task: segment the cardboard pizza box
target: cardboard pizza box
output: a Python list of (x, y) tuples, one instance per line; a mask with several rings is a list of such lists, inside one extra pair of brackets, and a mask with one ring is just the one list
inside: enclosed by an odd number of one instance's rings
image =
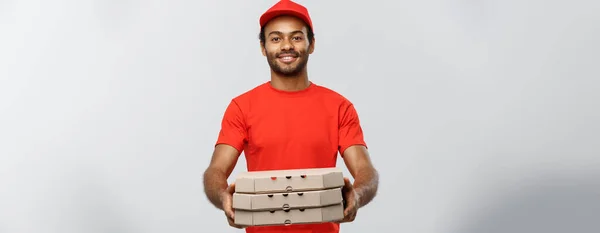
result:
[(331, 222), (337, 221), (344, 218), (343, 209), (344, 211), (343, 203), (339, 203), (339, 204), (315, 208), (281, 210), (263, 211), (259, 211), (235, 210), (235, 218), (234, 220), (235, 224), (245, 226), (258, 226), (281, 225), (304, 224)]
[(330, 168), (293, 169), (287, 170), (276, 170), (260, 171), (244, 172), (237, 175), (235, 182), (235, 193), (241, 193), (255, 194), (266, 193), (280, 193), (287, 192), (312, 191), (344, 187), (343, 171), (335, 166)]
[(341, 188), (336, 188), (332, 189), (301, 192), (256, 194), (233, 193), (233, 208), (236, 209), (252, 211), (269, 210), (284, 210), (304, 208), (312, 208), (332, 205), (341, 203), (343, 201), (343, 197)]

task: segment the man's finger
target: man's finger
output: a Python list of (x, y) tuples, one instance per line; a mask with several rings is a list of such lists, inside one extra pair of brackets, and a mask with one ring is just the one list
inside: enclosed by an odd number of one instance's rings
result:
[(346, 217), (344, 218), (335, 222), (339, 223), (343, 223), (347, 222), (347, 218)]
[(344, 184), (345, 188), (350, 189), (353, 187), (353, 186), (348, 177), (344, 177)]
[(355, 209), (354, 202), (350, 201), (348, 202), (347, 203), (346, 208), (344, 210), (344, 214), (345, 216), (349, 215), (352, 210), (353, 212), (354, 207)]
[(227, 188), (228, 193), (232, 194), (235, 193), (235, 183), (231, 183)]
[(356, 215), (353, 211), (353, 213), (350, 213), (343, 218), (340, 222), (341, 223), (351, 222), (354, 221)]
[(228, 218), (229, 225), (236, 228), (241, 229), (245, 228), (244, 227), (240, 225), (235, 224), (235, 221), (233, 217), (229, 217), (228, 215), (227, 219)]
[(233, 218), (235, 214), (234, 213), (234, 209), (233, 211), (232, 206), (230, 202), (229, 201), (225, 201), (223, 204), (223, 210), (226, 216), (229, 217)]
[(233, 220), (229, 220), (229, 225), (236, 228), (240, 229), (244, 228), (243, 227), (236, 224), (235, 224)]
[(232, 226), (239, 229), (243, 229), (244, 227), (245, 226), (238, 225), (233, 222), (232, 221)]

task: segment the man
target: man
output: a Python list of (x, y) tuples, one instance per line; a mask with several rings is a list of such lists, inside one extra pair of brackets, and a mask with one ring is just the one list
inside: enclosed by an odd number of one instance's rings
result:
[[(228, 185), (227, 180), (243, 151), (246, 158), (248, 171), (335, 167), (338, 152), (344, 161), (354, 180), (353, 184), (345, 177), (346, 184), (343, 190), (346, 207), (344, 211), (345, 218), (341, 222), (354, 222), (358, 209), (369, 203), (375, 196), (378, 186), (378, 174), (370, 160), (357, 113), (352, 103), (341, 95), (329, 89), (315, 84), (308, 79), (307, 66), (309, 55), (313, 53), (315, 46), (312, 21), (306, 8), (294, 2), (283, 0), (274, 5), (262, 15), (259, 21), (261, 26), (260, 43), (262, 54), (266, 57), (271, 70), (270, 80), (232, 99), (225, 111), (210, 164), (204, 174), (204, 184), (206, 195), (213, 205), (224, 211), (231, 226), (241, 228), (234, 224), (234, 212), (232, 208), (232, 195), (234, 191), (234, 184)], [(338, 233), (340, 222), (283, 226), (255, 226), (246, 228), (247, 233), (301, 232)]]

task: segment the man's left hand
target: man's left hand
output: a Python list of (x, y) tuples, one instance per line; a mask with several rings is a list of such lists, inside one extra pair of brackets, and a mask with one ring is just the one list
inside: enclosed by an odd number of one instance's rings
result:
[(345, 177), (344, 179), (345, 183), (344, 187), (342, 188), (343, 198), (345, 202), (344, 217), (343, 219), (339, 221), (340, 223), (347, 222), (353, 222), (356, 217), (359, 206), (359, 195), (358, 195), (349, 179)]

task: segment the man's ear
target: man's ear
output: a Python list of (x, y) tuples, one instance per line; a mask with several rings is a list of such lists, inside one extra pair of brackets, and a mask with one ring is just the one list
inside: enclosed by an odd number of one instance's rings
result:
[(315, 45), (315, 41), (317, 41), (313, 38), (310, 44), (309, 45), (309, 54), (312, 54), (314, 51)]
[(263, 42), (260, 42), (260, 46), (262, 55), (265, 56), (266, 56), (266, 51), (265, 46)]

